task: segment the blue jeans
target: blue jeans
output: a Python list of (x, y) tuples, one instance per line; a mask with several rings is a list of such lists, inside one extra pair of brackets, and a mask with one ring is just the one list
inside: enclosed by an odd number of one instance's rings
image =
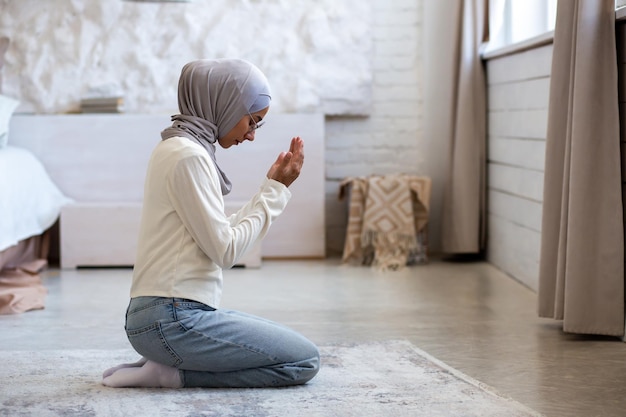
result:
[(274, 387), (303, 384), (313, 378), (319, 370), (320, 359), (317, 347), (307, 339), (294, 331), (271, 321), (236, 311), (216, 309), (201, 303), (181, 298), (139, 297), (131, 299), (126, 316), (126, 333), (131, 344), (138, 353), (148, 359), (166, 365), (178, 368), (184, 387)]

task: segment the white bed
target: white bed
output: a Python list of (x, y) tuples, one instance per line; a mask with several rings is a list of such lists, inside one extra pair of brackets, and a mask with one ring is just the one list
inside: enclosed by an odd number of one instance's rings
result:
[(72, 201), (62, 194), (50, 178), (41, 162), (29, 150), (8, 145), (0, 150), (0, 190), (2, 197), (0, 201), (0, 251), (16, 245), (22, 240), (42, 234), (54, 224), (59, 216), (62, 206)]
[(52, 181), (41, 163), (29, 150), (6, 145), (0, 149), (0, 246), (0, 314), (14, 314), (36, 309), (44, 308), (47, 291), (38, 274), (48, 263), (52, 227), (59, 217), (62, 208), (69, 200), (63, 195)]
[(31, 151), (11, 144), (9, 128), (10, 121), (18, 101), (0, 94), (0, 257), (0, 272), (7, 268), (14, 268), (47, 255), (47, 249), (41, 245), (41, 236), (52, 227), (59, 217), (62, 207), (71, 201), (59, 189), (52, 180), (41, 162)]

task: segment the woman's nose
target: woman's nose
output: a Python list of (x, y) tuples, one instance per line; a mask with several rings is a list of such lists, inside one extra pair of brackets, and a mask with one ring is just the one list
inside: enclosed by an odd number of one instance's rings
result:
[(244, 135), (244, 139), (251, 141), (254, 141), (255, 137), (255, 131), (251, 131), (251, 132), (246, 133), (246, 135)]

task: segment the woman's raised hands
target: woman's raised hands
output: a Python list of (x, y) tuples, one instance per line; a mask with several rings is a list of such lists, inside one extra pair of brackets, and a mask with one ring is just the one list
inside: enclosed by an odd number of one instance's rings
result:
[(304, 154), (303, 149), (304, 147), (303, 140), (299, 137), (292, 138), (290, 147), (288, 152), (281, 152), (276, 160), (270, 168), (267, 174), (268, 178), (273, 179), (282, 183), (288, 187), (298, 178), (304, 161)]

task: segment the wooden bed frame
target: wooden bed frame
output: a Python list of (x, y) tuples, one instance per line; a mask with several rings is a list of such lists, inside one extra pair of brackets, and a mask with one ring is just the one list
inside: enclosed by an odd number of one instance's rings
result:
[[(60, 256), (63, 269), (81, 266), (128, 266), (134, 263), (145, 172), (152, 149), (160, 139), (160, 132), (171, 123), (166, 115), (106, 114), (82, 114), (78, 115), (14, 115), (10, 123), (11, 145), (29, 149), (40, 159), (54, 182), (74, 203), (63, 208), (60, 221)], [(324, 181), (324, 116), (319, 114), (270, 114), (264, 127), (258, 131), (255, 140), (227, 150), (217, 147), (218, 161), (233, 183), (233, 191), (225, 198), (228, 211), (234, 211), (257, 192), (263, 178), (279, 152), (287, 149), (292, 136), (299, 135), (305, 140), (305, 163), (301, 177), (290, 187), (293, 197), (284, 213), (276, 222), (260, 246), (252, 250), (244, 264), (259, 266), (261, 257), (274, 258), (320, 258), (325, 256)]]

